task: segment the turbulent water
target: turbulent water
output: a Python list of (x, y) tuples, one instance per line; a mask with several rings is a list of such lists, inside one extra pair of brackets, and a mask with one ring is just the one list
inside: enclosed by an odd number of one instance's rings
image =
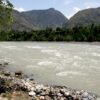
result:
[(27, 74), (33, 74), (35, 78), (37, 81), (42, 83), (54, 85), (54, 84), (59, 85), (65, 85), (72, 88), (77, 89), (82, 89), (87, 90), (91, 92), (96, 93), (100, 95), (100, 46), (98, 45), (91, 45), (88, 43), (63, 43), (57, 42), (59, 43), (49, 42), (0, 42), (0, 62), (6, 61), (10, 63), (10, 64), (8, 67), (9, 69), (13, 71), (17, 70), (21, 70), (25, 72)]

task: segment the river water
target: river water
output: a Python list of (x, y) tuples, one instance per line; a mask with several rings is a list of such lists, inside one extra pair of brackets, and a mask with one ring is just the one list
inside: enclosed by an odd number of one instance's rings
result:
[(17, 71), (21, 70), (27, 74), (31, 75), (32, 74), (33, 74), (36, 81), (41, 83), (53, 85), (55, 84), (58, 85), (65, 85), (72, 88), (77, 89), (83, 89), (97, 94), (100, 95), (100, 45), (95, 45), (87, 43), (76, 43), (52, 42), (0, 42), (0, 62), (6, 61), (10, 63), (9, 67), (8, 65), (9, 70), (14, 71), (18, 70)]

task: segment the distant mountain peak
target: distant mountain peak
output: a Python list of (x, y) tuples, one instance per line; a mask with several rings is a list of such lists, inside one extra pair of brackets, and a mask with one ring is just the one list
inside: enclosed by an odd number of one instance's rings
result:
[(47, 27), (54, 28), (58, 27), (62, 27), (64, 23), (68, 21), (68, 20), (61, 12), (56, 10), (53, 8), (48, 8), (50, 9), (40, 10), (35, 10), (23, 12), (21, 13), (24, 18), (34, 26), (39, 27), (41, 29), (45, 29)]
[(53, 10), (54, 12), (55, 8), (50, 8), (47, 10)]

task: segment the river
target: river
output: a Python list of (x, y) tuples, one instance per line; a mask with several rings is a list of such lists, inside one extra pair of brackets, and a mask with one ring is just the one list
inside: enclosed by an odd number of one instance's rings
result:
[(97, 94), (100, 95), (100, 46), (98, 42), (98, 45), (97, 45), (89, 43), (77, 43), (55, 42), (0, 42), (0, 62), (1, 62), (5, 61), (10, 63), (8, 67), (11, 71), (21, 70), (25, 73), (30, 75), (33, 74), (36, 81), (41, 83), (53, 85), (65, 85), (72, 88), (77, 89), (83, 89)]

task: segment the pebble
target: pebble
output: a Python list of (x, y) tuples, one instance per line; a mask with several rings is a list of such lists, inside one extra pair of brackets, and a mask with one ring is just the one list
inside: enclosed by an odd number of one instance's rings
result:
[(29, 96), (36, 96), (36, 93), (34, 91), (30, 91), (32, 92), (29, 92)]
[(90, 95), (86, 92), (85, 91), (82, 95), (83, 98), (88, 98), (88, 95)]
[(56, 95), (61, 97), (63, 95), (60, 93), (56, 93), (58, 94)]
[(65, 92), (65, 96), (67, 96), (71, 94), (69, 92)]
[(45, 100), (45, 97), (44, 96), (40, 96), (39, 100), (40, 99), (41, 100)]

